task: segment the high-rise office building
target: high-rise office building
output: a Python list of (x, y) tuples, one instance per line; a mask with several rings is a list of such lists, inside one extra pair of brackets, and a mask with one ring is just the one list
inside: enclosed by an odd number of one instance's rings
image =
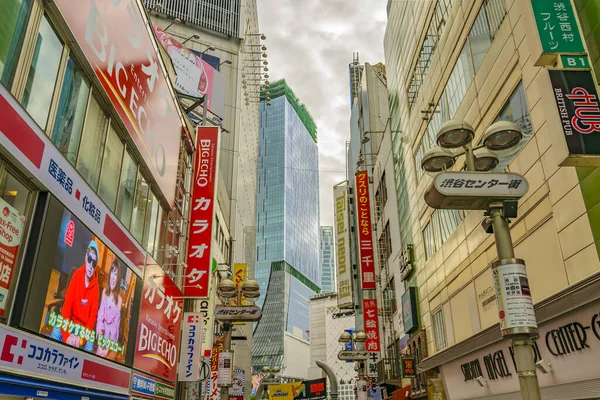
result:
[(321, 280), (321, 289), (323, 293), (336, 291), (335, 257), (333, 226), (320, 226), (320, 251), (321, 273), (322, 273)]
[(294, 360), (286, 361), (294, 352), (286, 347), (291, 336), (307, 338), (309, 327), (309, 298), (319, 291), (321, 279), (321, 267), (319, 257), (319, 199), (318, 154), (316, 126), (308, 110), (299, 101), (284, 79), (270, 85), (270, 101), (263, 96), (260, 107), (258, 178), (257, 190), (256, 253), (255, 275), (261, 290), (261, 296), (256, 303), (263, 308), (263, 316), (256, 326), (254, 333), (253, 367), (285, 365), (288, 373), (298, 363)]

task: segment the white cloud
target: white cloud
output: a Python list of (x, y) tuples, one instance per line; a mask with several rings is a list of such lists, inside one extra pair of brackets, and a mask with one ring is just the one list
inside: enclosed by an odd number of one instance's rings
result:
[(359, 52), (361, 63), (367, 62), (371, 63), (384, 62), (383, 49), (383, 38), (386, 20), (386, 0), (258, 0), (260, 31), (267, 36), (267, 40), (270, 80), (285, 79), (313, 116), (317, 125), (320, 157), (320, 212), (322, 225), (333, 225), (333, 185), (345, 179), (345, 143), (349, 138), (350, 100), (348, 66), (352, 61), (353, 52)]

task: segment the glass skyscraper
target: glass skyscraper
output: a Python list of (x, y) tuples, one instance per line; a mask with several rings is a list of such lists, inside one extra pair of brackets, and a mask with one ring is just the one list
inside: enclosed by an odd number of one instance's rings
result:
[(281, 80), (270, 85), (270, 106), (268, 106), (265, 92), (261, 94), (260, 113), (256, 235), (256, 253), (255, 276), (260, 286), (261, 296), (256, 303), (263, 308), (263, 317), (256, 325), (254, 334), (253, 367), (257, 370), (263, 366), (284, 365), (284, 331), (306, 338), (309, 330), (309, 298), (320, 290), (321, 278), (321, 268), (319, 250), (319, 195), (318, 154), (316, 126), (309, 112), (298, 100), (285, 81)]
[(320, 253), (322, 273), (321, 284), (322, 292), (332, 292), (336, 291), (336, 286), (335, 255), (333, 228), (332, 226), (320, 226)]

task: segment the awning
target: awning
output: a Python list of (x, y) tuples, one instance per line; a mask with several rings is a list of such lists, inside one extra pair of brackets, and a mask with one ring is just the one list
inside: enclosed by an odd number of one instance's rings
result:
[(128, 400), (129, 396), (105, 392), (85, 389), (73, 386), (26, 378), (0, 374), (0, 395), (9, 395), (57, 400), (80, 400), (84, 398), (91, 400)]

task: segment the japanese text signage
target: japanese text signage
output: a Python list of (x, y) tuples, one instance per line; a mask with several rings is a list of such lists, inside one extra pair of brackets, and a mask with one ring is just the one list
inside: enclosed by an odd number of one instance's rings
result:
[(24, 218), (18, 211), (4, 200), (0, 198), (0, 316), (4, 315), (7, 299), (8, 297), (17, 255), (22, 236), (23, 236)]
[(166, 199), (173, 205), (175, 191), (180, 139), (183, 127), (173, 93), (169, 88), (170, 84), (155, 49), (154, 40), (146, 26), (146, 22), (139, 7), (142, 3), (132, 0), (107, 2), (94, 0), (56, 0), (55, 3), (70, 29), (116, 110)]
[(492, 272), (494, 280), (497, 301), (499, 312), (500, 328), (503, 335), (518, 333), (522, 333), (524, 328), (536, 330), (537, 328), (536, 318), (524, 262), (518, 259), (519, 263), (504, 264), (497, 262), (493, 264)]
[(181, 351), (178, 372), (178, 381), (189, 381), (194, 382), (200, 380), (200, 371), (202, 347), (203, 321), (204, 319), (201, 312), (185, 312), (182, 332), (182, 336)]
[(370, 200), (369, 193), (369, 179), (367, 171), (361, 171), (355, 175), (356, 193), (357, 221), (357, 225), (359, 240), (359, 246), (361, 274), (362, 289), (375, 289), (375, 270), (371, 218)]
[(220, 353), (224, 350), (223, 336), (215, 336), (213, 340), (213, 345), (210, 362), (211, 375), (209, 383), (209, 400), (217, 400), (220, 394), (218, 389), (219, 361), (219, 357)]
[(326, 378), (322, 378), (320, 379), (310, 380), (306, 380), (303, 382), (304, 388), (301, 387), (298, 394), (295, 398), (295, 400), (323, 400), (327, 398), (327, 389)]
[(335, 216), (335, 260), (337, 268), (338, 296), (338, 308), (353, 308), (352, 275), (352, 262), (350, 254), (350, 246), (348, 204), (348, 183), (346, 181), (334, 186)]
[(30, 376), (42, 377), (51, 381), (62, 382), (93, 388), (127, 394), (129, 390), (130, 370), (126, 368), (77, 350), (72, 350), (68, 348), (7, 327), (0, 326), (0, 370)]
[(218, 159), (219, 139), (219, 127), (198, 127), (197, 140), (196, 162), (193, 181), (192, 198), (192, 206), (190, 224), (187, 272), (185, 279), (184, 293), (186, 297), (208, 297), (211, 271), (211, 249), (213, 220), (215, 207)]
[(585, 50), (574, 13), (570, 0), (531, 0), (539, 35), (544, 53), (583, 53)]
[(131, 385), (131, 393), (134, 394), (143, 395), (151, 398), (169, 400), (174, 400), (175, 396), (175, 386), (162, 382), (150, 377), (135, 372), (132, 374)]
[(549, 70), (550, 77), (563, 131), (567, 144), (569, 154), (577, 155), (600, 154), (600, 108), (597, 89), (590, 71), (579, 71)]
[(215, 308), (215, 319), (219, 321), (258, 321), (262, 315), (262, 311), (259, 307), (254, 305), (250, 306), (229, 306), (217, 305)]
[(364, 325), (364, 331), (367, 336), (367, 339), (365, 343), (365, 350), (369, 352), (380, 352), (379, 324), (378, 323), (379, 316), (378, 315), (377, 299), (363, 299)]
[(179, 353), (181, 321), (183, 316), (183, 297), (180, 290), (150, 256), (144, 277), (143, 296), (141, 306), (137, 341), (134, 362), (134, 368), (144, 371), (172, 382), (176, 381), (177, 369), (177, 358)]
[[(248, 264), (234, 263), (233, 278), (237, 291), (241, 288), (242, 283), (247, 279), (248, 275)], [(246, 305), (247, 303), (246, 299), (242, 297), (240, 305)], [(233, 305), (237, 305), (237, 297), (232, 299)]]
[(416, 376), (416, 360), (414, 357), (410, 357), (403, 356), (401, 359), (402, 374), (403, 378), (415, 378)]

